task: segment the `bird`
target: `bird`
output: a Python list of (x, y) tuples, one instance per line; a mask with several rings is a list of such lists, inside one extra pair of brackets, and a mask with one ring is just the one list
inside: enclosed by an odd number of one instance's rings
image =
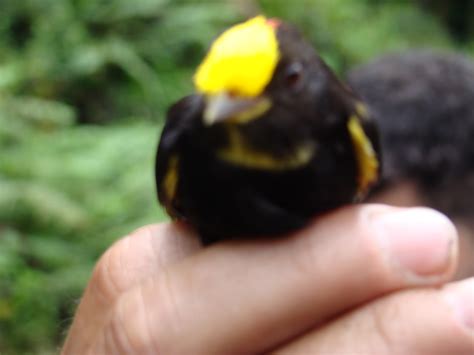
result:
[(228, 28), (214, 40), (194, 74), (195, 92), (177, 101), (168, 110), (157, 151), (155, 165), (155, 176), (158, 199), (172, 219), (185, 222), (197, 231), (204, 246), (229, 239), (255, 238), (284, 236), (303, 227), (319, 215), (347, 204), (361, 201), (377, 180), (380, 173), (381, 160), (377, 129), (368, 109), (352, 90), (342, 83), (295, 26), (282, 20), (259, 15)]

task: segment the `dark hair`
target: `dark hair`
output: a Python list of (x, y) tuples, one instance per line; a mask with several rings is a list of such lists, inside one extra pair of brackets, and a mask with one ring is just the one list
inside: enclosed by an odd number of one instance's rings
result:
[(406, 179), (415, 180), (430, 205), (452, 216), (466, 216), (474, 214), (474, 65), (471, 60), (458, 54), (438, 53), (426, 51), (413, 51), (402, 54), (388, 55), (353, 70), (348, 75), (348, 83), (361, 98), (365, 100), (378, 123), (380, 129), (383, 160), (383, 169), (382, 188)]

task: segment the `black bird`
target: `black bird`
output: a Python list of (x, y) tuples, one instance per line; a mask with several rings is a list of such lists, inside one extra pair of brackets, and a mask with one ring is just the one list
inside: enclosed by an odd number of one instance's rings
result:
[(347, 87), (343, 85), (294, 27), (278, 20), (259, 16), (229, 29), (216, 39), (194, 77), (197, 92), (178, 101), (169, 110), (156, 157), (156, 181), (159, 200), (172, 218), (186, 221), (197, 229), (205, 245), (222, 239), (277, 235), (287, 233), (303, 226), (315, 215), (361, 199), (378, 178), (380, 162), (377, 133), (365, 107)]

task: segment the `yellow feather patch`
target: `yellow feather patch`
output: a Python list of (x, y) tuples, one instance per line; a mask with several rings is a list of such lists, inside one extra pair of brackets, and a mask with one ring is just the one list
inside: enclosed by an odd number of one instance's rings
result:
[(242, 23), (231, 27), (216, 39), (204, 60), (199, 67), (194, 77), (195, 85), (198, 91), (207, 94), (214, 94), (222, 92), (227, 92), (246, 97), (254, 97), (259, 95), (270, 81), (279, 59), (279, 53), (277, 40), (274, 27), (263, 16), (259, 16)]
[(362, 197), (370, 186), (375, 183), (378, 177), (378, 171), (379, 163), (375, 152), (371, 143), (360, 124), (358, 116), (350, 116), (348, 123), (348, 129), (351, 136), (356, 156), (358, 167), (358, 193), (359, 197)]
[[(165, 193), (166, 199), (170, 204), (174, 198), (176, 193), (178, 181), (178, 157), (174, 155), (174, 156), (170, 157), (168, 165), (167, 171), (164, 177), (162, 186)], [(166, 207), (169, 209), (169, 206)]]
[(275, 171), (281, 171), (295, 169), (306, 165), (313, 158), (315, 151), (315, 145), (311, 144), (304, 144), (294, 150), (292, 154), (284, 157), (279, 157), (266, 153), (257, 151), (251, 147), (246, 143), (244, 138), (235, 127), (228, 127), (229, 141), (229, 145), (225, 148), (218, 151), (217, 155), (219, 158), (235, 165), (253, 169)]
[(261, 117), (264, 113), (270, 109), (271, 105), (271, 101), (265, 98), (260, 101), (250, 108), (231, 118), (229, 121), (241, 124), (244, 124), (256, 119), (257, 118)]

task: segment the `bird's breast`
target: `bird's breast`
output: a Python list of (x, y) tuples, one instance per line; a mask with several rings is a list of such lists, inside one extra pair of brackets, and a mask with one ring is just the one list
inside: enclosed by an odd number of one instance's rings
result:
[[(217, 159), (232, 165), (243, 168), (262, 171), (279, 172), (298, 169), (308, 164), (316, 154), (317, 148), (316, 142), (305, 140), (289, 143), (274, 137), (272, 144), (255, 144), (255, 138), (247, 135), (245, 130), (240, 130), (238, 126), (227, 126), (225, 128), (226, 142), (219, 147), (216, 147), (214, 154)], [(268, 141), (269, 137), (262, 133), (261, 137), (261, 141)], [(281, 143), (278, 149), (273, 148)], [(284, 144), (284, 149), (281, 148)]]

